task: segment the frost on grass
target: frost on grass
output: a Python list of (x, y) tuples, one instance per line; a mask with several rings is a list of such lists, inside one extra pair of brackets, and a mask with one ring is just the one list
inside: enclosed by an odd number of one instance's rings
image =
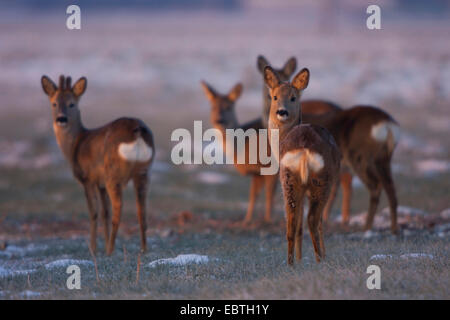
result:
[(429, 259), (431, 260), (435, 258), (432, 254), (422, 253), (405, 253), (407, 254), (402, 254), (398, 256), (397, 256), (390, 254), (376, 254), (371, 256), (369, 260), (384, 260), (400, 258), (401, 259)]
[(19, 293), (19, 296), (23, 298), (33, 298), (40, 297), (42, 294), (39, 292), (28, 290), (26, 290)]
[(388, 259), (393, 258), (393, 255), (389, 254), (378, 254), (371, 256), (369, 260), (384, 260)]
[(402, 259), (415, 259), (419, 258), (430, 259), (432, 260), (434, 257), (433, 255), (424, 253), (409, 253), (407, 254), (403, 254), (399, 257)]
[(9, 258), (13, 256), (24, 256), (28, 254), (38, 252), (36, 251), (41, 251), (45, 250), (49, 247), (45, 245), (39, 245), (29, 244), (28, 246), (22, 247), (14, 245), (8, 245), (5, 250), (1, 251), (0, 252), (0, 257), (5, 256)]
[(77, 266), (84, 265), (92, 265), (93, 267), (94, 263), (92, 261), (86, 260), (66, 259), (61, 259), (59, 260), (58, 260), (45, 264), (45, 268), (47, 269), (51, 269), (65, 267), (72, 265), (79, 265)]
[(12, 276), (27, 275), (36, 272), (36, 269), (22, 270), (16, 270), (6, 269), (0, 266), (0, 278), (4, 278)]
[(204, 255), (192, 254), (181, 254), (174, 258), (160, 259), (153, 261), (148, 264), (148, 267), (153, 267), (151, 268), (161, 265), (166, 265), (181, 266), (189, 264), (201, 264), (210, 262), (208, 256)]

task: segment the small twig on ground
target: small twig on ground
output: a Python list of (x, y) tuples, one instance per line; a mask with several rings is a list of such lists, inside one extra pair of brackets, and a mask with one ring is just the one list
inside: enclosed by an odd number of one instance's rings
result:
[(97, 283), (100, 283), (99, 273), (98, 270), (96, 258), (91, 247), (88, 242), (88, 245), (89, 251), (92, 257), (94, 264), (96, 276), (96, 279)]
[(140, 253), (138, 254), (137, 265), (136, 281), (136, 286), (139, 282), (140, 269), (141, 259), (141, 255)]

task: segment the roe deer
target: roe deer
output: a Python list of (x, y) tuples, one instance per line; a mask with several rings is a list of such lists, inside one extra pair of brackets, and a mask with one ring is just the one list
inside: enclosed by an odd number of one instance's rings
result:
[[(342, 110), (342, 108), (332, 102), (321, 100), (304, 100), (301, 104), (304, 123), (310, 123), (323, 126), (325, 121), (334, 116)], [(352, 189), (351, 190), (352, 176), (350, 171), (346, 166), (341, 166), (340, 181), (342, 187), (343, 193), (342, 210), (343, 224), (346, 225), (349, 219), (350, 211), (350, 204)], [(285, 64), (283, 68), (279, 69), (273, 69), (277, 74), (281, 81), (288, 81), (291, 75), (295, 72), (297, 63), (295, 57), (291, 57)], [(269, 94), (269, 90), (265, 84), (263, 84), (263, 115), (264, 127), (267, 127), (267, 123), (269, 115), (270, 109), (271, 98)], [(337, 190), (337, 186), (333, 186), (332, 195), (324, 210), (323, 218), (326, 222), (332, 206)], [(271, 65), (264, 56), (259, 55), (257, 59), (257, 68), (264, 76), (264, 68)]]
[[(57, 142), (64, 155), (70, 164), (75, 178), (83, 185), (90, 216), (90, 248), (96, 253), (97, 214), (99, 197), (102, 205), (101, 215), (104, 225), (104, 232), (107, 254), (111, 255), (114, 250), (115, 240), (120, 222), (122, 206), (122, 191), (130, 179), (133, 179), (136, 195), (138, 220), (140, 225), (140, 232), (141, 250), (146, 251), (146, 197), (149, 171), (153, 162), (155, 149), (151, 130), (141, 120), (132, 118), (121, 118), (97, 129), (88, 129), (83, 126), (78, 105), (81, 95), (85, 92), (87, 85), (87, 79), (82, 77), (71, 87), (71, 77), (60, 76), (58, 86), (48, 77), (44, 75), (40, 80), (44, 91), (48, 96), (52, 107), (53, 127)], [(112, 204), (112, 229), (109, 235), (109, 198)]]
[(307, 86), (309, 81), (309, 69), (303, 69), (295, 76), (291, 83), (281, 81), (277, 73), (269, 65), (264, 68), (264, 76), (265, 82), (269, 89), (271, 100), (270, 112), (268, 125), (270, 140), (274, 130), (278, 130), (279, 138), (279, 146), (275, 146), (271, 142), (271, 148), (275, 155), (279, 154), (280, 174), (285, 206), (287, 226), (288, 256), (287, 260), (289, 265), (293, 264), (295, 245), (297, 261), (301, 259), (302, 253), (303, 205), (304, 197), (307, 196), (309, 200), (308, 224), (317, 262), (321, 261), (325, 256), (322, 225), (322, 214), (333, 186), (337, 180), (339, 172), (341, 157), (339, 150), (331, 134), (324, 128), (309, 124), (301, 124), (301, 109), (300, 98), (303, 91)]
[[(259, 118), (241, 125), (237, 122), (236, 114), (234, 109), (236, 100), (240, 97), (243, 89), (241, 84), (235, 85), (231, 91), (227, 95), (220, 94), (204, 81), (201, 84), (205, 94), (211, 105), (211, 122), (214, 127), (222, 132), (224, 141), (222, 145), (226, 154), (228, 148), (234, 148), (234, 166), (241, 175), (251, 175), (251, 183), (249, 197), (249, 202), (245, 218), (243, 223), (249, 223), (252, 219), (253, 211), (256, 198), (263, 187), (265, 187), (265, 210), (264, 222), (270, 222), (272, 209), (274, 192), (276, 188), (278, 178), (278, 174), (270, 175), (261, 175), (261, 168), (269, 165), (260, 164), (259, 157), (259, 129), (263, 129), (261, 119)], [(246, 131), (253, 128), (256, 132), (258, 144), (258, 160), (256, 164), (249, 163), (249, 138), (245, 142), (245, 150), (236, 150), (236, 144), (228, 146), (225, 140), (225, 133), (226, 129), (241, 129)], [(245, 152), (245, 163), (240, 165), (237, 161), (237, 157), (241, 152)], [(266, 144), (268, 150), (266, 154), (270, 155), (270, 149), (268, 144)]]
[[(340, 177), (344, 192), (342, 216), (344, 225), (349, 221), (352, 176), (350, 172), (354, 172), (370, 191), (370, 201), (367, 218), (364, 229), (366, 231), (372, 228), (374, 218), (382, 189), (386, 192), (390, 207), (391, 229), (394, 234), (398, 233), (397, 218), (397, 198), (391, 171), (391, 161), (394, 149), (398, 141), (400, 130), (398, 124), (390, 115), (378, 108), (369, 106), (356, 106), (349, 109), (338, 111), (331, 116), (303, 114), (305, 121), (325, 127), (332, 133), (343, 155), (343, 167), (347, 169), (345, 178)], [(324, 220), (326, 221), (337, 191), (337, 186), (335, 186), (324, 214)]]
[[(303, 122), (322, 126), (328, 129), (333, 135), (344, 156), (341, 166), (340, 181), (343, 193), (341, 214), (343, 226), (348, 225), (350, 214), (350, 205), (352, 193), (352, 174), (356, 173), (370, 191), (371, 197), (365, 230), (371, 229), (375, 212), (378, 205), (381, 188), (385, 189), (389, 200), (391, 219), (391, 228), (393, 233), (397, 233), (397, 199), (391, 172), (391, 160), (393, 151), (398, 139), (399, 129), (398, 125), (392, 117), (378, 108), (367, 107), (355, 112), (343, 111), (343, 109), (334, 103), (322, 100), (304, 100), (302, 106)], [(283, 69), (275, 70), (281, 80), (288, 80), (290, 76), (296, 69), (296, 58), (290, 58)], [(270, 98), (267, 87), (263, 85), (263, 119), (267, 119), (270, 109)], [(323, 218), (326, 223), (332, 207), (339, 185), (334, 185), (330, 198), (324, 210)], [(359, 159), (365, 163), (362, 168), (356, 164), (357, 159), (349, 154), (349, 148), (365, 154)], [(257, 60), (258, 69), (263, 73), (264, 67), (270, 64), (261, 54)], [(344, 126), (350, 126), (346, 130), (354, 134), (338, 134)], [(333, 130), (330, 126), (339, 126), (340, 130)], [(361, 122), (369, 125), (369, 128), (356, 123)], [(369, 120), (372, 114), (374, 116), (373, 121)], [(369, 164), (376, 161), (377, 165)], [(373, 131), (368, 131), (373, 125)], [(368, 111), (366, 116), (364, 110)], [(371, 170), (370, 174), (365, 172)], [(364, 141), (369, 142), (364, 145)], [(362, 143), (362, 148), (358, 146)]]

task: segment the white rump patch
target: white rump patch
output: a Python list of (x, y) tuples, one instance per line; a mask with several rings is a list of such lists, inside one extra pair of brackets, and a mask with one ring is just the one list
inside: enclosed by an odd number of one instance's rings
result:
[(324, 167), (324, 163), (323, 158), (320, 154), (307, 150), (297, 150), (291, 151), (286, 153), (282, 158), (281, 163), (284, 166), (288, 168), (292, 171), (298, 171), (300, 164), (300, 160), (303, 154), (306, 153), (308, 168), (315, 172), (319, 171)]
[(153, 149), (140, 137), (133, 142), (127, 143), (120, 143), (118, 149), (119, 156), (125, 160), (132, 161), (144, 162), (149, 161), (152, 157)]
[(281, 158), (281, 164), (286, 167), (292, 171), (298, 171), (299, 169), (299, 163), (301, 156), (303, 153), (303, 151), (300, 150), (288, 152)]
[(371, 131), (371, 135), (375, 140), (379, 142), (383, 142), (387, 141), (387, 140), (389, 132), (390, 130), (392, 134), (394, 139), (394, 145), (395, 143), (396, 145), (399, 140), (400, 136), (400, 129), (398, 125), (392, 122), (388, 121), (382, 121), (372, 126)]
[(321, 170), (324, 166), (324, 163), (323, 158), (320, 154), (312, 152), (308, 152), (308, 164), (311, 169), (315, 172), (317, 172)]

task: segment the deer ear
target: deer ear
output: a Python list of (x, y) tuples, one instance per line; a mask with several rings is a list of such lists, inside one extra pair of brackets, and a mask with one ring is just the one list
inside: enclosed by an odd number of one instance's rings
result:
[(271, 64), (268, 61), (264, 56), (260, 55), (257, 58), (257, 66), (258, 70), (262, 73), (264, 73), (264, 68)]
[(288, 60), (285, 64), (282, 69), (284, 74), (289, 77), (294, 73), (297, 67), (297, 62), (295, 57), (292, 57), (288, 59)]
[(216, 98), (218, 94), (216, 92), (213, 88), (204, 81), (201, 81), (201, 85), (203, 89), (205, 96), (206, 94), (207, 99), (211, 101), (212, 100)]
[(43, 75), (41, 79), (41, 84), (44, 92), (49, 96), (51, 96), (56, 92), (57, 88), (56, 84), (47, 76), (45, 75)]
[(243, 87), (241, 83), (239, 83), (235, 85), (229, 93), (228, 95), (228, 99), (234, 102), (235, 101), (239, 98), (242, 93)]
[(298, 90), (303, 90), (308, 86), (310, 74), (309, 70), (307, 68), (303, 68), (294, 78), (292, 81), (292, 86), (296, 88)]
[(264, 69), (264, 80), (266, 85), (271, 89), (272, 89), (276, 87), (280, 84), (280, 80), (277, 74), (271, 66), (266, 66)]
[(87, 79), (84, 77), (82, 77), (73, 85), (72, 90), (73, 94), (77, 97), (80, 97), (85, 91), (87, 87)]

